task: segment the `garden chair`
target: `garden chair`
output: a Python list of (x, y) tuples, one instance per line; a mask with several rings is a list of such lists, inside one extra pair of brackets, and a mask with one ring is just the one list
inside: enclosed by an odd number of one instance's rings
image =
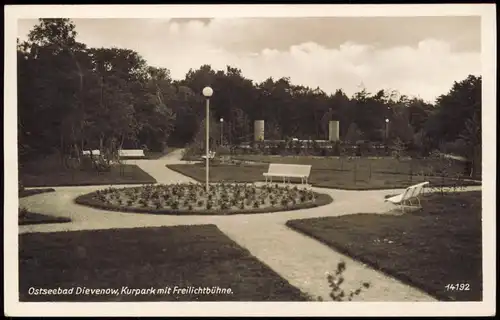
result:
[(404, 214), (405, 203), (409, 204), (409, 206), (413, 206), (412, 200), (416, 200), (418, 203), (418, 208), (422, 208), (421, 204), (420, 197), (424, 190), (424, 187), (430, 183), (428, 182), (423, 182), (406, 188), (404, 192), (398, 195), (385, 199), (386, 202), (390, 202), (396, 205), (399, 205)]

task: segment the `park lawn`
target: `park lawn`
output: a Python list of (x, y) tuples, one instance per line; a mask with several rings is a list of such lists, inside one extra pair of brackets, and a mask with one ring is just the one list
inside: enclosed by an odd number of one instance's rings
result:
[(73, 186), (96, 185), (123, 184), (149, 184), (156, 183), (155, 179), (136, 165), (123, 164), (125, 165), (115, 165), (111, 166), (111, 170), (107, 172), (98, 172), (94, 170), (74, 170), (61, 168), (58, 170), (44, 170), (40, 169), (36, 170), (25, 170), (20, 174), (20, 178), (25, 187), (38, 187), (61, 186)]
[(71, 222), (71, 219), (63, 217), (59, 217), (51, 216), (43, 214), (26, 211), (21, 214), (19, 214), (18, 224), (21, 225), (47, 224), (56, 223), (62, 223)]
[[(360, 169), (355, 172), (321, 169), (317, 169), (313, 166), (309, 181), (314, 186), (319, 187), (352, 190), (391, 189), (404, 188), (417, 183), (425, 181), (429, 181), (433, 186), (443, 185), (444, 186), (454, 185), (456, 183), (451, 179), (444, 179), (433, 177), (410, 176), (408, 175), (374, 172), (370, 173), (369, 171)], [(210, 180), (213, 182), (219, 181), (232, 182), (252, 182), (265, 181), (263, 174), (268, 168), (268, 164), (242, 164), (238, 165), (224, 164), (215, 164), (210, 166)], [(205, 181), (205, 168), (203, 164), (174, 164), (167, 167), (201, 182)], [(466, 185), (480, 185), (480, 182), (472, 181), (462, 181), (461, 184)], [(279, 182), (283, 180), (276, 177), (275, 181)]]
[[(409, 284), (418, 287), (441, 300), (472, 301), (482, 301), (482, 239), (481, 216), (482, 211), (481, 192), (450, 193), (445, 195), (431, 194), (425, 196), (424, 210), (402, 215), (385, 215), (364, 213), (333, 217), (328, 217), (287, 221), (287, 226), (312, 237), (324, 243), (334, 249)], [(445, 285), (459, 283), (470, 285), (470, 291), (446, 291)]]
[(56, 190), (52, 188), (38, 188), (36, 189), (27, 189), (19, 190), (19, 198), (22, 198), (35, 195), (44, 193), (53, 192)]
[[(427, 159), (410, 159), (412, 160), (402, 159), (399, 160), (392, 157), (371, 158), (369, 157), (354, 158), (342, 157), (323, 157), (305, 156), (301, 155), (293, 156), (265, 155), (235, 155), (230, 157), (235, 160), (260, 162), (265, 163), (272, 163), (304, 164), (311, 165), (317, 169), (325, 169), (343, 171), (352, 171), (356, 168), (361, 171), (369, 171), (381, 173), (385, 173), (402, 174), (406, 175), (411, 172), (416, 173), (423, 170), (426, 171), (433, 164), (433, 160)], [(464, 164), (455, 160), (453, 171), (462, 173), (464, 168)]]
[[(19, 235), (19, 283), (20, 301), (211, 301), (307, 301), (306, 295), (289, 283), (226, 236), (214, 225), (197, 225), (193, 226), (158, 227), (47, 233), (32, 233)], [(207, 295), (195, 294), (118, 295), (28, 295), (29, 287), (44, 288), (70, 288), (74, 287), (99, 288), (116, 288), (121, 290), (122, 286), (140, 289), (174, 287), (210, 287), (231, 288), (232, 294)]]

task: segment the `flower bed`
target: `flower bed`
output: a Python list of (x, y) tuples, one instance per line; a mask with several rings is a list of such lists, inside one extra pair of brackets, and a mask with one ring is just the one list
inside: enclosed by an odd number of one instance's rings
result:
[(333, 199), (325, 194), (320, 194), (307, 189), (301, 189), (297, 187), (280, 186), (276, 184), (259, 187), (252, 184), (233, 184), (223, 183), (209, 185), (210, 190), (207, 195), (204, 184), (188, 183), (190, 184), (154, 185), (148, 185), (139, 187), (117, 188), (108, 188), (80, 196), (75, 201), (76, 203), (101, 209), (126, 212), (161, 214), (197, 215), (201, 214), (212, 215), (224, 215), (246, 213), (263, 213), (294, 210), (315, 207), (331, 203)]

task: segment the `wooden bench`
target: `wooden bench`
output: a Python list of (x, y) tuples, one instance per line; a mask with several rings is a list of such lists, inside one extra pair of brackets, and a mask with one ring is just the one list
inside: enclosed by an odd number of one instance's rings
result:
[(418, 208), (421, 208), (420, 195), (423, 194), (424, 187), (430, 183), (428, 182), (423, 182), (406, 188), (404, 192), (400, 194), (386, 199), (385, 202), (390, 202), (397, 205), (399, 205), (403, 213), (404, 209), (405, 202), (413, 207), (412, 200), (417, 200), (418, 204)]
[(271, 183), (273, 177), (282, 177), (285, 184), (287, 177), (289, 183), (291, 178), (300, 178), (303, 185), (303, 183), (307, 184), (311, 169), (312, 165), (303, 165), (287, 164), (283, 164), (271, 163), (269, 165), (268, 172), (263, 173), (266, 179), (266, 184), (269, 178)]
[(143, 158), (145, 157), (144, 150), (140, 149), (121, 149), (117, 151), (120, 158)]

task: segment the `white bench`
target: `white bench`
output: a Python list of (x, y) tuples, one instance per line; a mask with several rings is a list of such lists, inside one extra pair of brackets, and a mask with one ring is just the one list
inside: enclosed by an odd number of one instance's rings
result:
[(404, 212), (404, 205), (406, 201), (410, 206), (412, 206), (412, 200), (418, 200), (418, 207), (421, 208), (420, 195), (423, 194), (424, 187), (430, 183), (428, 182), (423, 182), (406, 188), (404, 192), (398, 195), (385, 199), (385, 202), (390, 202), (397, 205), (400, 205), (402, 212)]
[(119, 157), (129, 158), (132, 157), (137, 158), (141, 158), (145, 157), (144, 150), (140, 149), (122, 149), (118, 150)]
[[(209, 155), (208, 156), (209, 160), (211, 160), (215, 158), (216, 152), (209, 151)], [(204, 159), (205, 159), (208, 157), (205, 155), (200, 156)]]
[(96, 156), (100, 156), (100, 150), (83, 150), (82, 153), (85, 156), (89, 156), (91, 155)]
[(271, 183), (273, 177), (282, 177), (285, 184), (287, 177), (289, 183), (291, 178), (300, 178), (303, 185), (303, 183), (307, 184), (311, 169), (312, 165), (305, 165), (283, 164), (271, 163), (269, 165), (268, 172), (263, 173), (266, 179), (266, 184), (269, 178)]

